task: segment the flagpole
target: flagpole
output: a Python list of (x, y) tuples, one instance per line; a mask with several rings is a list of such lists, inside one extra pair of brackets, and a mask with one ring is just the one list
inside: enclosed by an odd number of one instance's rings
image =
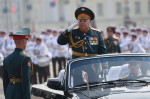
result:
[(83, 80), (86, 84), (87, 83), (88, 96), (89, 98), (90, 99), (90, 91), (89, 87), (88, 74), (84, 71), (82, 69), (82, 74)]
[[(90, 97), (90, 93), (89, 84), (88, 77), (88, 73), (87, 75), (87, 84), (88, 96)], [(90, 99), (91, 98), (89, 98), (89, 99)]]

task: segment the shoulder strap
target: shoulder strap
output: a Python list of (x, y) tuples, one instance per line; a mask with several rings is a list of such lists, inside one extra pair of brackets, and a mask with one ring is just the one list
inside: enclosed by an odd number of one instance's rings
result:
[[(22, 76), (22, 65), (25, 58), (25, 56), (22, 60), (21, 65), (21, 78)], [(31, 61), (32, 66), (31, 67), (31, 75), (33, 75), (33, 63)]]

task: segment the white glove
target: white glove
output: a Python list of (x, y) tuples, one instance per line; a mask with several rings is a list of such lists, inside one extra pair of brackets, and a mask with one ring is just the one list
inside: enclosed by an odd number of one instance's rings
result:
[(75, 22), (77, 23), (73, 23), (70, 27), (67, 28), (67, 32), (69, 32), (74, 28), (77, 26), (78, 22)]
[(65, 71), (66, 70), (62, 70), (59, 72), (59, 76), (58, 77), (60, 82), (64, 81), (63, 80), (64, 75)]

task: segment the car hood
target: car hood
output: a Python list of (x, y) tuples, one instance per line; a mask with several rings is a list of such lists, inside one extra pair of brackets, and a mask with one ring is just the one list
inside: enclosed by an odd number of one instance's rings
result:
[[(139, 87), (121, 87), (109, 88), (105, 89), (99, 88), (95, 88), (90, 90), (90, 97), (93, 98), (99, 99), (97, 98), (104, 99), (150, 99), (150, 84), (149, 86)], [(86, 90), (84, 91), (80, 91), (76, 93), (73, 94), (73, 96), (79, 99), (84, 99), (89, 97), (87, 97), (88, 95), (88, 91)]]

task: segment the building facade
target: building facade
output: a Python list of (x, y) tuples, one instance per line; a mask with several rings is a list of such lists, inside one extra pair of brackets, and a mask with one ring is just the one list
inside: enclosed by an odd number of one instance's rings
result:
[(97, 28), (107, 29), (106, 28), (107, 26), (112, 25), (119, 26), (117, 27), (122, 26), (127, 24), (129, 27), (134, 25), (129, 23), (133, 23), (137, 26), (145, 26), (150, 27), (150, 0), (0, 0), (0, 24), (0, 29), (5, 29), (9, 31), (17, 29), (21, 27), (27, 27), (31, 28), (33, 32), (39, 32), (47, 28), (65, 28), (72, 23), (76, 21), (75, 17), (74, 16), (74, 11), (79, 7), (84, 6), (89, 8), (92, 9), (95, 14), (95, 21)]

